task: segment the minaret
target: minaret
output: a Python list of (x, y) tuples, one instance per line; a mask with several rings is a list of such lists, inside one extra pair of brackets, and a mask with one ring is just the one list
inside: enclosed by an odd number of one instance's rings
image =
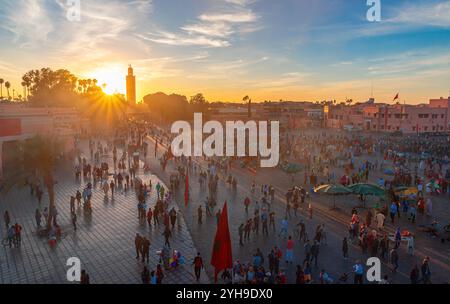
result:
[(133, 104), (137, 103), (136, 102), (136, 84), (135, 77), (133, 74), (133, 69), (130, 64), (128, 68), (128, 73), (126, 77), (126, 94), (128, 103)]

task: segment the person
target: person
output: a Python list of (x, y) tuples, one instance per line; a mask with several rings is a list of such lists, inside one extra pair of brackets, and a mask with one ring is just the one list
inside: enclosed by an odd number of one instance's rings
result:
[(150, 275), (150, 284), (154, 285), (157, 284), (157, 279), (155, 271), (152, 271)]
[(198, 252), (196, 257), (195, 257), (193, 262), (195, 275), (197, 282), (200, 280), (201, 270), (204, 267), (202, 258), (199, 252)]
[(114, 194), (115, 184), (113, 180), (112, 179), (109, 186), (111, 191), (111, 196), (114, 197)]
[(108, 192), (109, 188), (108, 183), (105, 181), (103, 185), (104, 196), (106, 197), (108, 196)]
[(392, 271), (394, 274), (397, 270), (399, 265), (398, 264), (399, 257), (396, 248), (392, 248), (390, 254), (390, 261), (392, 265)]
[(395, 236), (395, 247), (396, 249), (400, 246), (402, 238), (401, 232), (399, 226), (396, 230), (395, 234), (394, 238)]
[(200, 204), (197, 210), (198, 218), (198, 224), (201, 225), (202, 223), (203, 212), (202, 207)]
[(216, 223), (218, 226), (220, 221), (221, 215), (221, 209), (218, 209), (217, 213), (216, 214)]
[(35, 217), (37, 228), (40, 229), (41, 227), (41, 220), (42, 216), (39, 209), (36, 209), (35, 213)]
[(74, 196), (70, 196), (70, 212), (73, 213), (75, 212), (75, 198)]
[(417, 263), (411, 271), (410, 274), (410, 280), (411, 284), (417, 284), (419, 281), (419, 269), (417, 265)]
[(240, 246), (244, 246), (243, 241), (243, 236), (245, 227), (243, 223), (241, 223), (238, 229), (239, 237), (239, 244)]
[(398, 206), (397, 206), (396, 202), (393, 201), (391, 204), (390, 209), (390, 215), (392, 224), (394, 224), (395, 216), (396, 215), (398, 210)]
[(348, 257), (348, 244), (347, 237), (344, 237), (342, 244), (342, 250), (344, 259), (347, 259)]
[(432, 216), (432, 208), (433, 210), (432, 205), (433, 205), (431, 200), (429, 197), (426, 202), (426, 206), (425, 207), (426, 211), (426, 215), (430, 217)]
[(142, 238), (139, 233), (136, 233), (135, 240), (136, 257), (136, 259), (139, 259), (140, 255), (141, 248), (142, 242)]
[(156, 280), (157, 284), (162, 284), (162, 279), (163, 281), (164, 275), (163, 270), (161, 264), (159, 264), (157, 265), (156, 276)]
[(314, 259), (314, 263), (315, 267), (318, 267), (318, 263), (319, 247), (319, 243), (316, 239), (311, 247), (311, 264)]
[(150, 282), (150, 274), (148, 269), (147, 266), (144, 266), (142, 273), (141, 271), (141, 275), (142, 283), (145, 284), (149, 284)]
[(296, 276), (296, 284), (305, 284), (305, 281), (304, 272), (301, 266), (299, 265), (297, 265)]
[(412, 222), (413, 224), (415, 223), (416, 215), (416, 209), (415, 205), (412, 204), (409, 208), (409, 215), (408, 220)]
[(371, 226), (372, 220), (372, 215), (373, 217), (371, 210), (368, 210), (366, 216), (366, 226), (369, 227)]
[(21, 243), (21, 236), (22, 226), (16, 222), (14, 226), (14, 239), (16, 247), (20, 247)]
[(167, 224), (165, 228), (165, 229), (162, 235), (164, 235), (165, 239), (165, 246), (166, 244), (169, 248), (170, 246), (169, 238), (170, 239), (172, 235), (172, 234)]
[(12, 248), (13, 242), (14, 244), (15, 230), (13, 225), (12, 225), (8, 228), (7, 232), (7, 236), (8, 240), (9, 248)]
[(363, 276), (364, 270), (363, 266), (360, 262), (358, 259), (353, 267), (354, 279), (354, 284), (363, 284)]
[(293, 255), (294, 241), (293, 241), (291, 236), (289, 236), (288, 239), (286, 247), (286, 256), (285, 254), (286, 263), (293, 263)]
[(77, 216), (75, 212), (71, 213), (72, 216), (71, 217), (72, 224), (74, 228), (74, 230), (77, 230), (77, 224), (76, 226), (77, 220)]
[(307, 240), (304, 245), (305, 259), (305, 261), (310, 261), (311, 259), (311, 245), (309, 240)]
[(428, 257), (425, 257), (422, 263), (421, 270), (423, 284), (427, 284), (431, 283), (431, 273), (429, 265), (429, 260), (431, 259), (427, 256)]
[(170, 221), (172, 226), (172, 230), (174, 230), (175, 225), (176, 221), (176, 217), (177, 217), (175, 208), (172, 208), (169, 212)]
[(248, 208), (250, 204), (250, 200), (247, 196), (244, 201), (245, 211), (247, 214), (248, 212)]
[(4, 220), (6, 228), (6, 230), (8, 230), (10, 223), (10, 216), (8, 211), (6, 210), (4, 213)]
[(282, 237), (286, 238), (288, 231), (288, 221), (286, 216), (282, 221), (281, 224), (281, 229), (279, 235), (280, 236), (284, 236)]
[(81, 205), (81, 200), (82, 196), (80, 191), (78, 189), (75, 196), (75, 197), (77, 201), (77, 206), (80, 207)]
[(142, 262), (145, 262), (146, 259), (147, 263), (149, 262), (149, 254), (150, 242), (146, 237), (142, 237), (142, 242), (141, 246), (142, 254)]
[(152, 221), (153, 213), (151, 207), (149, 207), (149, 209), (147, 213), (147, 222), (149, 227), (151, 228), (151, 219)]
[(82, 269), (81, 272), (80, 280), (80, 284), (85, 285), (89, 285), (90, 283), (90, 279), (88, 273), (87, 274), (86, 270)]
[(269, 226), (272, 227), (274, 232), (276, 231), (275, 224), (275, 211), (274, 213), (273, 211), (269, 213)]
[(412, 235), (407, 238), (407, 251), (409, 255), (413, 256), (414, 254), (414, 238)]

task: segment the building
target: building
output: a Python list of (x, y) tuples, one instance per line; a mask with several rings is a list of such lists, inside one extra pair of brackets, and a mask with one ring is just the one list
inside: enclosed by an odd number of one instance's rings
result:
[(135, 77), (133, 73), (133, 69), (130, 64), (130, 66), (128, 68), (128, 73), (126, 77), (126, 93), (127, 101), (131, 104), (136, 104), (136, 81)]
[(88, 129), (88, 122), (80, 117), (75, 109), (67, 108), (38, 108), (28, 107), (24, 105), (10, 104), (0, 104), (0, 177), (2, 177), (4, 172), (15, 169), (8, 167), (16, 162), (14, 161), (17, 157), (17, 151), (20, 142), (36, 135), (43, 134), (56, 137), (61, 141), (62, 146), (62, 151), (67, 154), (73, 152), (75, 147), (75, 137), (84, 129)]
[(401, 132), (406, 134), (433, 133), (439, 133), (450, 132), (450, 117), (449, 112), (450, 98), (431, 99), (428, 104), (410, 105), (397, 103), (393, 105), (382, 103), (378, 104), (371, 102), (359, 103), (351, 106), (343, 104), (337, 105), (327, 105), (324, 110), (325, 114), (325, 123), (328, 128), (361, 130), (381, 132)]

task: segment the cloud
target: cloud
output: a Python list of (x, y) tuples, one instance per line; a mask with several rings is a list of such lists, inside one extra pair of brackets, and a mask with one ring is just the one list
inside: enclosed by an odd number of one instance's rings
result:
[(232, 5), (246, 6), (254, 3), (258, 1), (256, 0), (222, 0), (225, 1), (227, 3), (234, 4)]
[(396, 11), (396, 16), (386, 21), (394, 23), (404, 24), (425, 26), (442, 27), (446, 28), (450, 27), (450, 1), (446, 1), (442, 2), (436, 3), (412, 4), (409, 4), (403, 7), (399, 7)]
[(0, 15), (1, 22), (0, 27), (14, 34), (13, 43), (17, 43), (21, 47), (40, 45), (46, 43), (51, 32), (55, 30), (55, 28), (44, 1), (31, 0), (31, 1), (21, 0), (9, 1), (1, 3), (3, 12)]
[(249, 11), (233, 13), (213, 14), (203, 14), (199, 16), (199, 19), (203, 21), (216, 22), (242, 23), (253, 22), (257, 20), (258, 16), (251, 11), (249, 9)]
[(229, 36), (234, 33), (231, 26), (226, 23), (222, 23), (218, 22), (220, 23), (202, 23), (192, 24), (181, 27), (181, 29), (187, 32), (192, 35), (198, 34), (202, 35), (211, 36), (221, 37), (225, 37)]
[(178, 46), (189, 46), (191, 45), (209, 47), (226, 47), (230, 45), (229, 41), (217, 39), (213, 39), (206, 36), (191, 36), (179, 35), (174, 33), (168, 32), (157, 32), (159, 33), (140, 34), (136, 34), (136, 36), (144, 40), (153, 42), (163, 44)]
[(226, 3), (232, 4), (231, 6), (212, 9), (208, 12), (203, 13), (198, 16), (197, 20), (184, 25), (179, 28), (180, 32), (159, 31), (146, 33), (145, 35), (136, 35), (142, 39), (156, 43), (171, 45), (178, 45), (182, 46), (193, 45), (218, 48), (230, 46), (235, 35), (242, 34), (250, 34), (263, 28), (254, 24), (260, 17), (246, 6), (256, 1), (252, 0), (225, 0)]

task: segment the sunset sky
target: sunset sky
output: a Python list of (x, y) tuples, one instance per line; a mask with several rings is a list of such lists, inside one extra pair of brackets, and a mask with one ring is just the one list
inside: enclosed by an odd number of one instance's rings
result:
[(127, 64), (134, 66), (137, 77), (137, 91), (139, 100), (146, 94), (160, 91), (190, 96), (201, 91), (209, 101), (241, 101), (243, 96), (248, 95), (255, 101), (274, 100), (323, 100), (352, 98), (356, 101), (364, 101), (370, 97), (372, 84), (375, 100), (390, 102), (398, 91), (402, 102), (418, 103), (450, 94), (450, 0), (382, 0), (382, 22), (367, 22), (366, 13), (369, 8), (364, 0), (154, 0), (81, 0), (81, 22), (71, 22), (66, 18), (67, 0), (0, 0), (0, 77), (11, 82), (16, 91), (22, 91), (20, 87), (21, 77), (26, 71), (43, 67), (66, 68), (80, 77), (97, 78), (100, 83), (106, 82), (111, 89), (124, 92)]

